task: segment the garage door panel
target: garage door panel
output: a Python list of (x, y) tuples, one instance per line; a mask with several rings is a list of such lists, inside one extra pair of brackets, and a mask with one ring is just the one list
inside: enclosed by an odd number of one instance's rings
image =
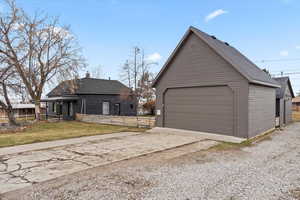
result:
[(233, 93), (231, 89), (225, 86), (220, 86), (216, 87), (204, 87), (182, 88), (170, 89), (166, 92), (164, 97), (165, 103), (165, 109), (164, 113), (165, 127), (175, 128), (208, 132), (219, 133), (229, 135), (233, 135)]

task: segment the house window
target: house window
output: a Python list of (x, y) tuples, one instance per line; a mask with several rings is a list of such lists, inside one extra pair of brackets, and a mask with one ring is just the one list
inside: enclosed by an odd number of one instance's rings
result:
[(133, 109), (134, 107), (134, 105), (132, 104), (130, 104), (130, 108)]

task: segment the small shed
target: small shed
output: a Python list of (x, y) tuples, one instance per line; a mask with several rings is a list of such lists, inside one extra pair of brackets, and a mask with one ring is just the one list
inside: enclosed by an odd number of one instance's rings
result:
[(281, 127), (288, 124), (292, 122), (292, 99), (295, 97), (294, 94), (289, 77), (276, 77), (278, 78), (274, 78), (279, 84), (280, 82), (281, 88), (276, 88), (276, 117), (278, 122), (277, 125)]
[(275, 112), (276, 88), (280, 87), (279, 84), (231, 45), (218, 39), (214, 36), (205, 33), (194, 27), (190, 27), (185, 34), (155, 79), (153, 85), (156, 89), (156, 126), (163, 127), (196, 131), (234, 136), (244, 138), (250, 138), (262, 133), (275, 129)]
[(300, 96), (298, 96), (292, 99), (293, 111), (299, 112), (300, 110)]

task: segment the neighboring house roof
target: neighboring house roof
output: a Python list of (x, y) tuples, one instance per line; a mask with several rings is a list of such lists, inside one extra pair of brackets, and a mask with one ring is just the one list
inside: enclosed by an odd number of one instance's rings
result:
[(300, 97), (298, 96), (292, 99), (292, 103), (300, 103)]
[(201, 31), (194, 27), (190, 27), (186, 33), (165, 64), (155, 79), (153, 83), (154, 87), (162, 75), (169, 65), (176, 53), (184, 43), (184, 42), (188, 37), (190, 33), (194, 33), (196, 35), (215, 51), (218, 54), (229, 63), (243, 76), (250, 82), (252, 83), (274, 87), (280, 87), (277, 82), (273, 80), (270, 76), (259, 68), (247, 58), (236, 49), (230, 46), (229, 44), (216, 39), (216, 37), (209, 35)]
[(58, 96), (70, 95), (85, 94), (120, 94), (123, 92), (127, 92), (131, 91), (129, 88), (120, 82), (116, 80), (97, 79), (93, 78), (81, 78), (83, 79), (78, 79), (63, 81), (50, 92), (46, 95), (49, 97)]
[(276, 89), (276, 98), (283, 98), (287, 87), (289, 87), (293, 99), (295, 97), (294, 94), (291, 84), (289, 77), (279, 77), (275, 78), (272, 79), (276, 80), (281, 86), (281, 87)]
[(41, 99), (41, 102), (45, 102), (58, 101), (64, 101), (68, 100), (70, 101), (79, 99), (79, 97), (77, 96), (60, 96), (56, 97), (52, 97)]

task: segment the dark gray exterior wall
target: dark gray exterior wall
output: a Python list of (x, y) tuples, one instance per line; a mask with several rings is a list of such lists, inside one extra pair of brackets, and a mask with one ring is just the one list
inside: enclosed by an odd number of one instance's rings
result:
[(275, 88), (263, 87), (264, 86), (252, 85), (252, 83), (249, 87), (249, 114), (248, 112), (249, 118), (249, 138), (250, 138), (267, 131), (271, 129), (275, 128), (275, 118), (276, 96)]
[[(81, 103), (82, 99), (85, 99), (86, 103), (86, 114), (102, 114), (102, 102), (109, 102), (110, 104), (110, 115), (116, 115), (114, 108), (114, 105), (118, 103), (120, 104), (120, 115), (123, 116), (135, 116), (137, 113), (137, 108), (136, 101), (132, 96), (131, 98), (133, 99), (122, 99), (120, 95), (79, 95), (80, 99), (79, 101), (78, 99), (78, 104), (76, 107), (76, 113), (81, 113)], [(133, 107), (132, 109), (131, 107), (131, 103)]]
[[(208, 86), (225, 85), (232, 89), (233, 93), (234, 109), (234, 115), (233, 119), (234, 129), (233, 127), (234, 133), (229, 135), (247, 138), (248, 136), (248, 95), (249, 85), (247, 80), (228, 63), (207, 45), (207, 44), (191, 32), (187, 39), (181, 48), (177, 52), (175, 56), (162, 76), (158, 81), (156, 85), (156, 92), (157, 98), (156, 105), (156, 109), (161, 111), (161, 115), (156, 117), (156, 125), (160, 127), (164, 127), (163, 120), (164, 113), (163, 100), (165, 91), (169, 88), (179, 87), (202, 86)], [(215, 124), (213, 118), (210, 123)], [(190, 119), (181, 119), (185, 121)]]
[[(75, 118), (75, 113), (93, 114), (97, 114), (101, 115), (102, 113), (102, 102), (107, 101), (105, 102), (109, 102), (110, 106), (110, 115), (115, 115), (117, 114), (114, 106), (116, 104), (120, 104), (120, 115), (123, 116), (135, 116), (137, 113), (137, 102), (134, 97), (130, 97), (125, 99), (122, 99), (120, 95), (78, 95), (79, 99), (72, 102), (73, 104), (73, 111), (74, 115), (72, 116), (68, 116), (67, 113), (67, 102), (62, 103), (62, 111), (63, 119), (68, 120), (76, 119)], [(53, 112), (52, 102), (48, 102), (48, 114), (50, 115), (54, 115), (57, 114)], [(85, 99), (86, 105), (85, 112), (82, 108), (82, 100)]]

